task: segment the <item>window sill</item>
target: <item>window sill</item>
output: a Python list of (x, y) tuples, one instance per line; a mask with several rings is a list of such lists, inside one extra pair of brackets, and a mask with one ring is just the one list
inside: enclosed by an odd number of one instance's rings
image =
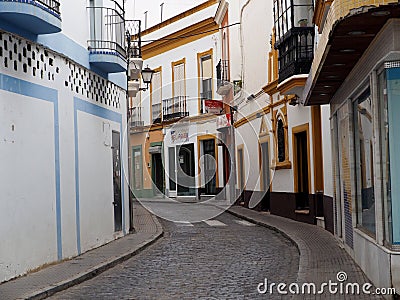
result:
[(375, 242), (376, 242), (376, 235), (370, 231), (366, 228), (359, 224), (356, 227), (356, 229), (363, 233), (363, 234), (368, 236), (369, 237)]
[(275, 166), (276, 171), (277, 170), (282, 169), (291, 169), (292, 166), (290, 161), (285, 161), (283, 162), (277, 162)]

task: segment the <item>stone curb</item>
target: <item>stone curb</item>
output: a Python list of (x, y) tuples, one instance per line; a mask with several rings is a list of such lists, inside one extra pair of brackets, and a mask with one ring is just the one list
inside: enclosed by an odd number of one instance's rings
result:
[(69, 278), (54, 285), (52, 285), (44, 289), (38, 290), (23, 298), (18, 298), (18, 300), (24, 299), (27, 300), (37, 300), (44, 299), (56, 293), (64, 290), (81, 283), (92, 278), (113, 267), (121, 263), (138, 254), (154, 243), (164, 235), (163, 229), (160, 223), (157, 218), (153, 215), (151, 215), (153, 220), (157, 227), (157, 231), (152, 237), (137, 245), (131, 250), (123, 254), (113, 258), (98, 265), (85, 271), (80, 273), (73, 277)]

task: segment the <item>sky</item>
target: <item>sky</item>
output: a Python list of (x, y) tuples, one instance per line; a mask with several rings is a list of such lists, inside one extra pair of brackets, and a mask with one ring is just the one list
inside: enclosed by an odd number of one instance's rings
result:
[(163, 21), (202, 3), (207, 0), (126, 0), (125, 7), (126, 6), (126, 20), (138, 19), (142, 20), (142, 30), (146, 29), (145, 28), (145, 18), (144, 12), (148, 10), (147, 17), (147, 28), (151, 27), (159, 23), (161, 19), (161, 9), (160, 5), (164, 2), (163, 9)]

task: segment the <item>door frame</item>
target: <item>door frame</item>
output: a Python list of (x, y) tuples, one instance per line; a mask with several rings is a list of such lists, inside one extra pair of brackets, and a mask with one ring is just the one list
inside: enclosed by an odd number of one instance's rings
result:
[(294, 186), (294, 192), (297, 193), (299, 192), (298, 185), (298, 175), (299, 169), (298, 171), (297, 156), (297, 145), (296, 134), (303, 132), (306, 132), (307, 140), (307, 149), (308, 167), (307, 165), (308, 173), (308, 193), (312, 195), (311, 182), (311, 170), (310, 149), (310, 143), (309, 124), (307, 123), (302, 125), (296, 126), (292, 128), (292, 134), (293, 156), (293, 164)]
[(218, 166), (219, 162), (218, 153), (218, 143), (217, 136), (213, 134), (206, 134), (197, 137), (197, 152), (198, 172), (198, 186), (200, 189), (202, 181), (200, 174), (201, 173), (201, 169), (200, 158), (202, 153), (203, 155), (204, 154), (204, 150), (203, 153), (201, 151), (201, 142), (205, 140), (215, 139), (214, 140), (214, 145), (215, 145), (214, 149), (216, 165), (216, 189), (219, 185), (219, 178), (218, 174), (219, 174)]
[[(122, 195), (123, 191), (122, 182), (123, 181), (122, 174), (121, 139), (121, 133), (118, 131), (112, 130), (112, 134), (111, 139), (112, 140), (111, 147), (112, 158), (113, 190), (113, 200), (112, 205), (113, 203), (114, 227), (114, 232), (119, 232), (123, 230), (123, 213), (124, 215), (123, 206), (123, 199)], [(115, 151), (114, 147), (114, 143), (118, 145), (118, 160), (116, 161), (114, 152)], [(116, 194), (114, 189), (119, 188), (119, 199), (116, 199)], [(115, 172), (117, 171), (119, 174), (118, 178), (119, 182), (116, 182), (116, 176)], [(118, 168), (116, 168), (116, 162), (118, 163)], [(117, 139), (113, 138), (117, 135)], [(120, 186), (116, 186), (117, 183)], [(115, 200), (119, 200), (119, 204), (118, 201)]]
[[(165, 178), (164, 174), (165, 174), (163, 158), (162, 152), (160, 153), (152, 153), (150, 154), (151, 166), (151, 176), (153, 183), (152, 187), (153, 193), (153, 195), (160, 195), (164, 194), (165, 190)], [(162, 190), (158, 189), (156, 181), (156, 177), (158, 173), (157, 173), (155, 169), (158, 166), (154, 163), (155, 157), (155, 155), (160, 155), (161, 163), (162, 168), (160, 176), (162, 176)], [(159, 192), (160, 190), (160, 194)]]
[[(263, 159), (262, 150), (262, 144), (267, 143), (268, 147), (268, 156), (270, 159), (270, 139), (269, 135), (264, 135), (259, 137), (259, 146), (258, 144), (259, 150), (259, 169), (260, 187), (260, 191), (264, 191), (267, 192), (268, 188), (264, 186), (264, 176), (262, 160)], [(271, 161), (269, 158), (269, 167), (268, 169), (270, 181), (269, 188), (270, 189), (272, 188), (271, 173)]]

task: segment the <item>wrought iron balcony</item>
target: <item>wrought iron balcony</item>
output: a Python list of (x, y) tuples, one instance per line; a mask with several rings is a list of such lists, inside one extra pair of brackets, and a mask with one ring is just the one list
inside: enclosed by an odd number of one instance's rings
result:
[(282, 39), (275, 44), (275, 48), (279, 51), (279, 77), (278, 82), (280, 83), (294, 75), (303, 74), (308, 74), (310, 70), (313, 59), (314, 51), (314, 27), (296, 27), (289, 30)]
[(229, 61), (227, 60), (220, 60), (216, 67), (217, 81), (217, 93), (220, 95), (227, 95), (230, 91), (232, 87), (232, 84), (228, 81), (230, 81), (229, 70)]
[(187, 96), (175, 96), (175, 97), (163, 100), (163, 121), (168, 121), (177, 119), (185, 117), (189, 115), (189, 114), (187, 110)]
[(133, 107), (131, 108), (130, 109), (130, 124), (131, 128), (140, 127), (144, 126), (144, 122), (142, 119), (142, 107)]
[[(47, 34), (59, 32), (61, 31), (61, 26), (60, 5), (59, 1), (53, 0), (0, 0), (0, 18), (10, 24), (17, 25), (17, 28), (36, 34)], [(15, 26), (10, 26), (10, 28), (15, 28)]]
[(88, 7), (90, 18), (90, 32), (92, 39), (88, 41), (88, 48), (90, 52), (89, 60), (91, 64), (107, 73), (113, 73), (125, 71), (127, 67), (126, 56), (126, 51), (124, 46), (125, 42), (125, 32), (124, 11), (120, 5), (114, 0), (110, 0), (110, 1), (114, 7)]
[(140, 74), (142, 70), (143, 64), (141, 44), (141, 20), (126, 20), (126, 29), (128, 49), (129, 67), (129, 72), (130, 80), (136, 80), (140, 79)]
[(162, 119), (161, 110), (161, 103), (157, 103), (152, 105), (152, 122), (155, 123), (161, 123)]

